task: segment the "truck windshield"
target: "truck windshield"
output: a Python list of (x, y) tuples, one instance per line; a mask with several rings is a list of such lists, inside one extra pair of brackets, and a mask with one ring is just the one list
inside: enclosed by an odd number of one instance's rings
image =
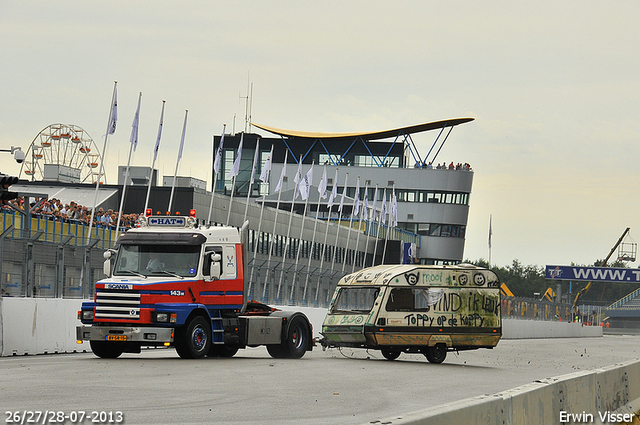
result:
[(195, 276), (197, 272), (200, 249), (200, 245), (178, 245), (168, 246), (160, 245), (142, 244), (140, 245), (122, 245), (118, 254), (114, 270), (114, 275), (119, 276), (128, 276), (135, 275), (152, 276), (171, 275), (179, 277), (190, 277)]
[(354, 312), (352, 313), (366, 313), (370, 312), (379, 293), (379, 287), (343, 287), (340, 290), (336, 300), (331, 309), (332, 314), (333, 313), (339, 312), (344, 313)]

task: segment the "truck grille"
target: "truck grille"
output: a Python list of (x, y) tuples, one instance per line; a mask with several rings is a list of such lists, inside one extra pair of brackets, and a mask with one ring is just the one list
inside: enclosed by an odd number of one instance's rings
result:
[(95, 318), (106, 319), (128, 319), (139, 320), (140, 316), (140, 294), (135, 291), (107, 290), (101, 290), (96, 293), (96, 303)]

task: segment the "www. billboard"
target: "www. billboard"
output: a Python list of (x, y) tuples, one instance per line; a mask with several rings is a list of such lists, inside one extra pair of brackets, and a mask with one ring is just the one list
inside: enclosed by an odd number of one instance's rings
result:
[(611, 268), (601, 267), (566, 266), (546, 265), (546, 278), (556, 280), (583, 281), (618, 282), (640, 282), (640, 269)]

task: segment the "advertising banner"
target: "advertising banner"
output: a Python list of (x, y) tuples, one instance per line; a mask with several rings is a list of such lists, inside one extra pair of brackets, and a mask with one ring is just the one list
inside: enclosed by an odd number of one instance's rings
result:
[(577, 266), (568, 266), (546, 265), (546, 278), (554, 280), (584, 281), (603, 282), (640, 282), (640, 269), (613, 268), (605, 267)]

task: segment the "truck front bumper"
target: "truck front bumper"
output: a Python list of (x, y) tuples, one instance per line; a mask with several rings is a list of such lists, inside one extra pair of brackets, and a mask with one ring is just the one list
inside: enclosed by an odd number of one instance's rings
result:
[(155, 344), (162, 343), (172, 343), (174, 340), (174, 328), (154, 327), (104, 326), (86, 325), (76, 326), (76, 332), (77, 340), (92, 341), (114, 341), (131, 342)]

